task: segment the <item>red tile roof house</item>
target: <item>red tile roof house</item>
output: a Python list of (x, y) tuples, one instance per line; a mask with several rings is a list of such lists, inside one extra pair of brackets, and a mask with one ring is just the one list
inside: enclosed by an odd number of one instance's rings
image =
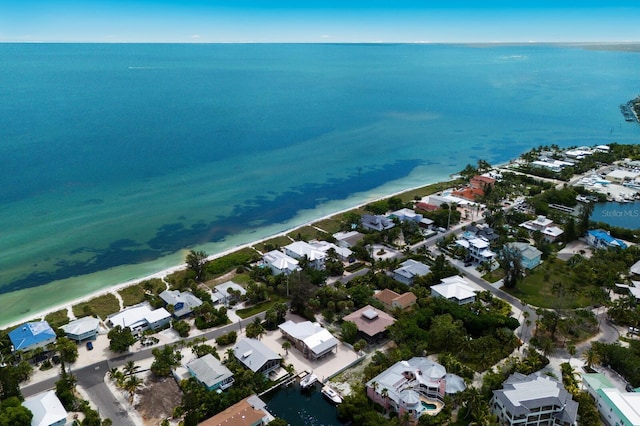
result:
[(406, 292), (401, 295), (392, 290), (388, 289), (384, 289), (373, 296), (381, 302), (387, 310), (393, 310), (397, 308), (404, 310), (409, 308), (413, 306), (416, 302), (417, 298), (414, 293), (410, 292)]
[(344, 317), (343, 321), (353, 322), (357, 327), (360, 334), (368, 341), (374, 341), (382, 339), (386, 333), (387, 328), (393, 324), (395, 320), (392, 316), (369, 305), (364, 307)]

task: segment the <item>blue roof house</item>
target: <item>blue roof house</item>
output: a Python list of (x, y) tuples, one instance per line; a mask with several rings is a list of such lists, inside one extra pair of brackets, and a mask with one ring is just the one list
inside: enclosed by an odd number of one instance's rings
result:
[(588, 244), (596, 248), (601, 249), (617, 248), (626, 249), (627, 245), (621, 240), (617, 239), (613, 237), (606, 231), (600, 229), (596, 230), (588, 230), (586, 238)]
[(13, 346), (13, 351), (26, 351), (46, 346), (47, 344), (55, 342), (56, 338), (56, 333), (45, 320), (39, 322), (32, 322), (26, 323), (9, 332), (9, 337)]

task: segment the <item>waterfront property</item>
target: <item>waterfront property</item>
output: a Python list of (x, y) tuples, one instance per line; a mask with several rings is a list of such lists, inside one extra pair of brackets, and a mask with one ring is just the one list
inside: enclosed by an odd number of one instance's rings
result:
[(67, 337), (78, 342), (90, 339), (94, 339), (98, 334), (100, 326), (100, 319), (88, 316), (86, 317), (80, 318), (70, 322), (67, 324), (60, 327), (65, 333)]
[(280, 368), (282, 358), (258, 340), (250, 338), (243, 338), (238, 341), (234, 347), (233, 351), (235, 358), (247, 368), (256, 373), (262, 373), (266, 378), (272, 372)]
[(226, 306), (227, 304), (238, 302), (242, 296), (246, 295), (246, 290), (240, 285), (232, 281), (229, 281), (222, 284), (215, 286), (212, 293), (212, 300), (214, 304), (220, 303)]
[(589, 245), (594, 247), (598, 249), (605, 249), (616, 248), (625, 249), (628, 247), (624, 241), (615, 238), (610, 235), (610, 233), (604, 230), (599, 229), (597, 230), (591, 230), (587, 231), (586, 241)]
[(408, 259), (399, 265), (401, 266), (393, 271), (393, 278), (398, 281), (405, 284), (412, 286), (416, 277), (427, 275), (430, 271), (430, 267), (420, 262), (416, 261), (412, 259)]
[(395, 224), (393, 220), (383, 215), (368, 215), (366, 214), (361, 216), (361, 225), (366, 229), (377, 231), (381, 231), (393, 228)]
[(385, 337), (388, 326), (389, 327), (395, 322), (395, 318), (385, 312), (376, 309), (370, 305), (364, 307), (344, 317), (342, 321), (348, 321), (354, 323), (358, 329), (358, 333), (370, 342), (374, 341), (378, 341)]
[(413, 421), (425, 414), (430, 415), (436, 415), (444, 406), (444, 395), (451, 395), (464, 390), (466, 386), (462, 378), (452, 374), (448, 374), (443, 366), (424, 357), (414, 357), (407, 361), (400, 361), (366, 383), (366, 392), (369, 399), (381, 405), (387, 410), (392, 409), (401, 418), (406, 412)]
[(470, 282), (466, 278), (459, 276), (453, 276), (441, 279), (441, 283), (431, 287), (431, 296), (436, 297), (444, 298), (459, 304), (457, 305), (462, 305), (474, 302), (477, 291), (472, 287)]
[(298, 323), (289, 320), (278, 326), (284, 338), (292, 342), (295, 347), (306, 357), (313, 360), (319, 359), (333, 352), (336, 348), (338, 344), (338, 340), (319, 324), (315, 322), (306, 321)]
[(106, 323), (111, 327), (119, 325), (124, 328), (129, 327), (134, 334), (142, 332), (149, 329), (153, 330), (157, 330), (162, 328), (169, 324), (171, 319), (171, 315), (166, 309), (162, 308), (152, 310), (147, 303), (132, 306), (107, 317)]
[(414, 210), (405, 208), (392, 212), (389, 216), (391, 219), (395, 218), (402, 222), (408, 222), (419, 223), (423, 220), (423, 215), (415, 212)]
[(183, 292), (176, 290), (165, 290), (158, 295), (167, 305), (173, 305), (173, 316), (177, 318), (182, 318), (188, 316), (193, 312), (193, 308), (200, 306), (203, 302), (190, 292)]
[(38, 348), (43, 348), (49, 344), (55, 342), (56, 338), (56, 333), (50, 326), (47, 321), (40, 321), (38, 322), (29, 322), (21, 325), (8, 333), (12, 346), (12, 351), (26, 351)]
[(266, 410), (266, 404), (256, 395), (251, 395), (210, 418), (200, 423), (199, 426), (218, 426), (222, 425), (243, 426), (260, 426), (268, 424), (274, 417)]
[(408, 309), (413, 306), (417, 302), (417, 298), (414, 293), (410, 292), (406, 292), (401, 295), (390, 289), (383, 289), (375, 294), (374, 297), (381, 302), (387, 310), (402, 309), (400, 310)]
[(503, 384), (503, 388), (499, 390), (494, 390), (490, 405), (493, 414), (497, 416), (501, 424), (513, 426), (520, 425), (537, 425), (572, 426), (577, 425), (577, 417), (578, 403), (574, 401), (561, 383), (551, 377), (534, 373), (529, 376), (514, 372)]
[(542, 233), (544, 239), (548, 242), (554, 242), (558, 237), (564, 233), (562, 229), (554, 225), (554, 222), (550, 219), (543, 215), (539, 215), (535, 220), (530, 220), (519, 225), (526, 230), (531, 234), (534, 232), (538, 231)]
[(263, 255), (263, 261), (271, 270), (274, 275), (281, 275), (279, 274), (289, 275), (294, 272), (301, 270), (298, 260), (295, 259), (278, 250), (273, 250)]
[(333, 237), (336, 238), (337, 244), (342, 247), (349, 248), (353, 247), (364, 238), (364, 234), (357, 231), (351, 231), (347, 232), (340, 232), (333, 234)]
[(209, 391), (219, 389), (224, 390), (232, 386), (234, 380), (232, 372), (211, 354), (207, 354), (204, 356), (188, 362), (185, 366), (192, 377), (204, 386)]
[(325, 260), (327, 256), (325, 252), (304, 241), (296, 241), (284, 247), (284, 253), (289, 256), (300, 261), (303, 258), (307, 260), (309, 266), (317, 270), (324, 270), (325, 266)]
[(529, 243), (515, 242), (506, 244), (508, 248), (519, 254), (522, 267), (526, 269), (532, 270), (540, 264), (542, 252), (530, 244)]
[(31, 411), (33, 415), (31, 422), (31, 426), (62, 426), (67, 424), (67, 412), (53, 390), (45, 392), (25, 399), (22, 405)]

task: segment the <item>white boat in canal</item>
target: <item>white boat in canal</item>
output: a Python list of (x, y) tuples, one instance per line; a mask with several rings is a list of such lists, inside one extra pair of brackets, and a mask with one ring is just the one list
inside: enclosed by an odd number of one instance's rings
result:
[(324, 386), (321, 391), (322, 395), (326, 398), (328, 399), (335, 404), (339, 404), (343, 402), (342, 398), (335, 390), (328, 386)]
[(305, 376), (301, 379), (300, 384), (301, 389), (306, 389), (310, 387), (318, 381), (318, 377), (314, 374), (312, 373)]

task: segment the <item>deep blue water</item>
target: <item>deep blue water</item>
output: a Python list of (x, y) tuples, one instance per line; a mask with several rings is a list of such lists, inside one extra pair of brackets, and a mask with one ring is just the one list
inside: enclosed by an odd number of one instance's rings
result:
[(339, 421), (337, 417), (337, 408), (325, 399), (320, 392), (320, 385), (316, 385), (314, 388), (301, 392), (299, 386), (295, 385), (290, 387), (280, 388), (262, 397), (265, 402), (270, 413), (287, 421), (290, 426), (338, 426), (346, 424)]
[(636, 201), (632, 203), (628, 203), (608, 202), (595, 204), (593, 212), (591, 216), (591, 220), (606, 223), (610, 225), (630, 229), (636, 229), (640, 231), (640, 202)]
[(640, 54), (542, 45), (476, 47), (449, 45), (261, 45), (97, 44), (0, 44), (0, 242), (0, 299), (10, 308), (0, 314), (0, 323), (123, 281), (138, 278), (161, 268), (181, 263), (185, 248), (198, 246), (212, 254), (383, 195), (445, 178), (481, 158), (493, 163), (504, 162), (539, 144), (588, 145), (613, 142), (638, 143), (640, 126), (625, 122), (617, 106), (638, 94)]

